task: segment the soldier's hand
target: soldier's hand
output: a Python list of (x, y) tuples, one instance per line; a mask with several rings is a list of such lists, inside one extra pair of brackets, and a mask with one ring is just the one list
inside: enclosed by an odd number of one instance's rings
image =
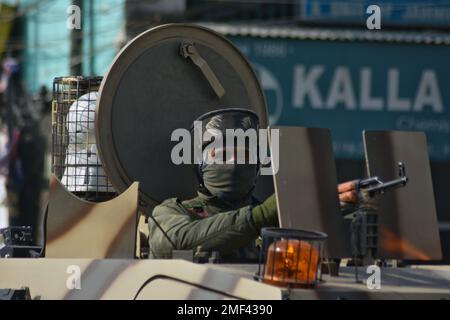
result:
[(268, 198), (265, 202), (257, 206), (252, 209), (252, 217), (254, 222), (258, 229), (265, 227), (279, 227), (278, 217), (276, 197), (274, 193), (273, 195)]
[(340, 202), (349, 203), (356, 203), (359, 201), (357, 185), (357, 181), (355, 180), (356, 181), (351, 181), (339, 184), (338, 187), (339, 198)]
[(345, 215), (356, 211), (359, 200), (357, 180), (353, 180), (355, 181), (350, 181), (342, 183), (338, 185), (338, 189), (340, 205), (342, 214)]

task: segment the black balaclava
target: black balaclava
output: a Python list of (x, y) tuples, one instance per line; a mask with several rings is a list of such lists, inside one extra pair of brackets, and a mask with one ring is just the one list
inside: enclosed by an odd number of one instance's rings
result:
[[(215, 196), (224, 201), (230, 203), (237, 203), (245, 201), (251, 198), (259, 173), (259, 163), (252, 164), (222, 163), (223, 164), (213, 163), (208, 164), (204, 161), (197, 166), (197, 174), (200, 184), (200, 192)], [(196, 120), (202, 122), (202, 134), (207, 131), (215, 136), (222, 133), (223, 139), (223, 145), (226, 146), (226, 130), (231, 129), (235, 130), (240, 129), (244, 131), (251, 129), (256, 130), (256, 135), (258, 138), (259, 121), (258, 116), (253, 112), (246, 109), (233, 108), (231, 109), (223, 109), (207, 113)], [(201, 159), (205, 161), (205, 155), (215, 138), (206, 141), (202, 141), (201, 149), (203, 154)], [(252, 149), (257, 154), (257, 146), (253, 146)], [(246, 142), (246, 150), (251, 148)], [(194, 142), (199, 144), (199, 141)]]

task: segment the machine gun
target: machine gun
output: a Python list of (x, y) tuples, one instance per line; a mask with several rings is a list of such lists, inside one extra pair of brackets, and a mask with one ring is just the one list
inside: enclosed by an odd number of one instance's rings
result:
[[(407, 186), (408, 180), (404, 163), (398, 163), (399, 174), (399, 178), (390, 181), (384, 182), (378, 177), (373, 177), (365, 179), (352, 181), (339, 186), (340, 199), (345, 199), (341, 203), (343, 214), (352, 220), (351, 225), (352, 252), (354, 257), (354, 263), (356, 268), (359, 259), (361, 259), (369, 264), (373, 263), (377, 254), (378, 230), (377, 197), (389, 191)], [(356, 278), (358, 282), (357, 268), (356, 270)]]
[(408, 178), (406, 175), (406, 171), (404, 163), (400, 162), (398, 164), (399, 174), (399, 178), (391, 181), (386, 182), (382, 182), (378, 177), (374, 177), (362, 180), (359, 181), (358, 186), (358, 190), (362, 190), (362, 191), (367, 193), (370, 198), (373, 198), (390, 190), (406, 186), (408, 182)]
[(372, 199), (390, 190), (406, 186), (408, 182), (408, 178), (406, 175), (406, 170), (403, 162), (398, 163), (399, 173), (399, 178), (391, 181), (385, 182), (381, 181), (377, 176), (365, 179), (355, 180), (345, 183), (339, 185), (339, 197), (341, 200), (341, 204), (343, 207), (343, 215), (353, 212), (355, 203), (359, 203), (363, 200)]

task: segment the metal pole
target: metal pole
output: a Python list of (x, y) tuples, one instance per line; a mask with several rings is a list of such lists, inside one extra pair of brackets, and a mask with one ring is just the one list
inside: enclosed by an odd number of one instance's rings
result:
[(95, 45), (94, 47), (95, 41), (95, 32), (95, 22), (94, 15), (95, 11), (94, 4), (94, 0), (89, 0), (89, 24), (90, 28), (89, 47), (89, 71), (91, 76), (95, 76)]
[[(71, 75), (77, 76), (82, 74), (82, 36), (83, 38), (82, 27), (79, 31), (76, 28), (71, 31), (71, 40), (70, 63), (70, 71)], [(83, 0), (72, 0), (72, 5), (77, 6), (81, 9), (81, 14), (83, 11)], [(83, 26), (83, 24), (80, 25)]]

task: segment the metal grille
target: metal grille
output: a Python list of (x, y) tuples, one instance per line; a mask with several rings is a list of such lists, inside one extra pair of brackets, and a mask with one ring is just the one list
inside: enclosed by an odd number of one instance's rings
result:
[(262, 247), (257, 277), (261, 281), (265, 283), (282, 287), (293, 288), (311, 288), (315, 286), (319, 279), (319, 271), (322, 260), (324, 243), (328, 235), (323, 233), (290, 229), (268, 228), (262, 229)]
[(98, 155), (95, 137), (95, 116), (97, 104), (98, 92), (103, 77), (60, 77), (54, 79), (53, 90), (52, 123), (52, 171), (69, 191), (86, 200), (93, 201), (105, 201), (113, 198), (116, 194), (105, 173)]

